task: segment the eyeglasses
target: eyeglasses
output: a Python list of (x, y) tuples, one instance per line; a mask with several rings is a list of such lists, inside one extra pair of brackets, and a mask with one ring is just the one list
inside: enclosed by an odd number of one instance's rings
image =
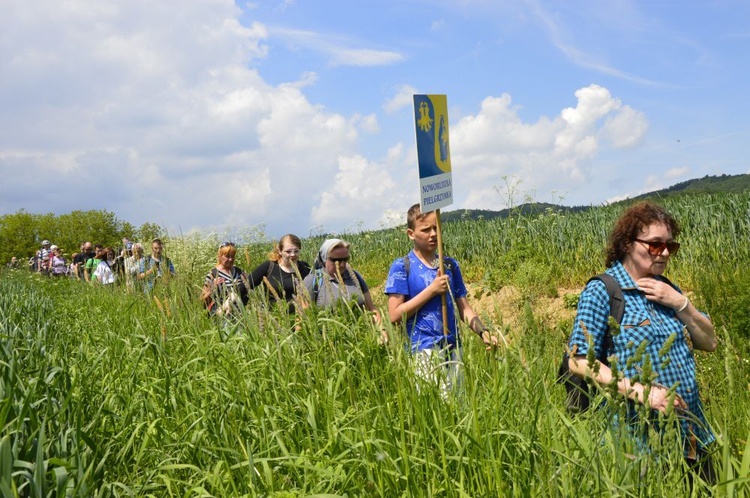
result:
[(335, 264), (340, 263), (342, 262), (347, 263), (349, 262), (350, 258), (349, 256), (340, 258), (335, 258), (329, 257), (328, 259)]
[(290, 250), (284, 250), (283, 253), (291, 256), (294, 255), (298, 255), (300, 252), (300, 250), (296, 249), (292, 249)]
[(219, 248), (231, 247), (235, 247), (235, 244), (231, 242), (223, 242), (220, 246)]
[(661, 241), (648, 241), (636, 238), (635, 241), (640, 242), (647, 245), (649, 254), (652, 256), (657, 256), (663, 253), (664, 249), (667, 249), (670, 255), (673, 255), (677, 253), (680, 247), (680, 243), (673, 241), (669, 241), (665, 242)]

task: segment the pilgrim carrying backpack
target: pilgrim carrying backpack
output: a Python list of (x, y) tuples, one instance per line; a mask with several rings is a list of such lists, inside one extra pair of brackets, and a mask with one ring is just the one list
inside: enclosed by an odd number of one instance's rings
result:
[[(569, 370), (569, 355), (566, 350), (558, 370), (557, 382), (563, 384), (566, 390), (566, 408), (572, 416), (589, 410), (591, 400), (590, 387), (585, 379), (575, 374)], [(605, 284), (610, 304), (610, 315), (619, 325), (624, 314), (625, 306), (624, 296), (621, 288), (617, 281), (609, 274), (603, 273), (593, 277), (588, 281), (599, 280)], [(612, 334), (609, 326), (605, 331), (601, 353), (596, 357), (601, 363), (608, 366), (607, 356), (613, 347)]]

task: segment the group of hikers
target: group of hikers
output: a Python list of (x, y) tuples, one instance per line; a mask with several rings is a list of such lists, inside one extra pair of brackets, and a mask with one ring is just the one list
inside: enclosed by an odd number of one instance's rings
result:
[[(609, 388), (627, 402), (626, 426), (648, 451), (648, 427), (662, 429), (658, 414), (677, 413), (684, 450), (684, 457), (692, 472), (711, 484), (716, 478), (709, 454), (715, 437), (707, 423), (699, 394), (693, 350), (714, 351), (718, 341), (710, 317), (696, 309), (678, 287), (664, 276), (670, 258), (678, 252), (679, 223), (662, 206), (646, 201), (629, 206), (615, 223), (606, 246), (605, 272), (591, 279), (581, 293), (572, 331), (560, 370), (561, 380), (578, 379), (584, 391), (589, 385)], [(438, 258), (438, 220), (435, 212), (421, 212), (419, 203), (408, 209), (406, 234), (414, 245), (410, 252), (393, 260), (385, 284), (389, 322), (403, 329), (407, 339), (417, 379), (438, 384), (444, 395), (461, 385), (462, 347), (457, 320), (463, 321), (489, 351), (498, 345), (498, 335), (487, 329), (470, 304), (459, 264), (453, 257)], [(204, 278), (200, 298), (209, 314), (227, 324), (242, 314), (252, 288), (263, 287), (271, 304), (278, 303), (295, 317), (311, 307), (327, 308), (345, 304), (370, 314), (374, 323), (382, 326), (383, 317), (375, 306), (364, 277), (350, 266), (350, 243), (335, 237), (322, 242), (312, 266), (299, 259), (302, 242), (290, 233), (279, 240), (265, 261), (248, 274), (235, 265), (236, 245), (228, 241), (218, 247), (216, 264)], [(139, 282), (147, 288), (164, 272), (175, 273), (171, 262), (161, 254), (161, 240), (153, 240), (151, 256), (144, 258), (140, 244), (126, 244), (120, 271), (112, 250), (104, 247), (93, 255), (89, 242), (74, 261), (78, 278), (109, 283), (112, 274), (121, 271), (129, 282)], [(646, 422), (638, 405), (646, 405)]]
[[(664, 276), (670, 258), (678, 252), (679, 223), (661, 205), (643, 201), (627, 209), (614, 224), (606, 249), (605, 272), (589, 280), (581, 294), (572, 331), (560, 370), (561, 382), (575, 377), (588, 397), (588, 384), (607, 386), (627, 403), (626, 425), (646, 452), (648, 447), (648, 427), (664, 430), (658, 414), (677, 413), (691, 485), (694, 474), (708, 483), (715, 483), (716, 477), (709, 450), (715, 438), (706, 420), (699, 394), (693, 350), (714, 351), (718, 341), (710, 318), (696, 309), (681, 289)], [(414, 247), (408, 254), (392, 261), (385, 285), (388, 321), (404, 330), (413, 359), (415, 376), (423, 381), (439, 384), (443, 395), (461, 386), (462, 347), (457, 320), (461, 319), (489, 350), (498, 346), (498, 335), (487, 329), (470, 304), (459, 263), (449, 256), (439, 260), (436, 212), (421, 212), (419, 203), (408, 209), (406, 233)], [(270, 301), (285, 303), (291, 313), (303, 313), (308, 306), (331, 307), (346, 303), (370, 313), (374, 322), (381, 325), (383, 318), (375, 307), (365, 280), (350, 264), (350, 243), (340, 239), (327, 239), (321, 245), (312, 267), (299, 259), (301, 240), (292, 234), (281, 237), (266, 261), (248, 275), (234, 265), (236, 247), (230, 242), (219, 246), (216, 266), (205, 276), (201, 298), (210, 314), (225, 318), (233, 316), (247, 302), (249, 289), (265, 285)], [(643, 412), (636, 407), (645, 404), (648, 421), (641, 420)], [(616, 324), (610, 326), (610, 317), (615, 318)]]
[[(175, 272), (172, 261), (163, 254), (163, 243), (158, 237), (151, 241), (151, 253), (145, 256), (142, 243), (132, 242), (125, 238), (121, 250), (116, 252), (112, 247), (106, 247), (86, 241), (80, 244), (80, 252), (73, 254), (69, 263), (60, 248), (46, 239), (42, 241), (41, 247), (29, 261), (28, 265), (32, 271), (55, 277), (65, 276), (83, 281), (104, 285), (111, 285), (118, 281), (123, 283), (132, 289), (139, 288), (147, 291), (153, 288), (156, 281), (164, 275), (174, 276)], [(8, 269), (17, 269), (21, 266), (15, 256), (8, 265)]]

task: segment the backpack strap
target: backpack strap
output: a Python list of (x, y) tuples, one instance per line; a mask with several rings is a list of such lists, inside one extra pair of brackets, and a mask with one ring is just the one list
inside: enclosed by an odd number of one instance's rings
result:
[[(213, 280), (217, 278), (219, 274), (218, 270), (215, 267), (210, 270), (210, 274), (212, 278), (211, 291), (207, 296), (208, 301), (206, 304), (206, 310), (209, 316), (215, 313), (218, 304), (214, 301), (213, 286)], [(144, 266), (145, 268), (145, 257), (144, 259)]]
[(233, 279), (237, 281), (239, 285), (237, 285), (242, 302), (246, 305), (248, 300), (249, 281), (244, 271), (240, 267), (234, 266), (233, 269)]
[(671, 286), (672, 287), (676, 290), (680, 290), (677, 287), (670, 279), (663, 275), (660, 275), (659, 278), (660, 279)]
[(614, 277), (606, 273), (602, 273), (591, 278), (589, 282), (593, 280), (601, 280), (605, 285), (610, 302), (610, 316), (612, 316), (619, 325), (624, 315), (625, 303), (624, 296), (620, 285)]
[(312, 297), (312, 304), (317, 306), (317, 301), (323, 279), (323, 268), (319, 268), (314, 270), (315, 274), (314, 279)]
[(268, 268), (266, 273), (266, 277), (270, 280), (271, 277), (274, 271), (276, 266), (277, 266), (276, 262), (272, 261), (269, 261), (269, 263)]
[[(601, 280), (605, 285), (609, 299), (610, 311), (609, 315), (619, 324), (620, 324), (624, 315), (625, 303), (623, 292), (621, 287), (614, 277), (606, 273), (602, 273), (591, 278), (587, 283), (593, 280)], [(613, 347), (612, 334), (609, 325), (605, 331), (602, 351), (597, 359), (603, 364), (608, 365), (607, 357), (609, 352)]]

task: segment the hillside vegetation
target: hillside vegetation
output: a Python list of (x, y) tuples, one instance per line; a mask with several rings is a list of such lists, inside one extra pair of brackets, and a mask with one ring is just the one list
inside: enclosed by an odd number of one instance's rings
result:
[[(750, 175), (746, 174), (732, 175), (724, 175), (716, 176), (707, 176), (678, 183), (670, 187), (636, 196), (631, 199), (614, 203), (614, 205), (626, 204), (635, 200), (648, 200), (660, 201), (672, 197), (685, 194), (702, 194), (741, 193), (750, 191)], [(442, 217), (444, 221), (454, 221), (462, 219), (484, 219), (503, 218), (515, 215), (525, 216), (542, 214), (552, 212), (565, 213), (585, 211), (591, 209), (596, 209), (596, 206), (567, 206), (549, 203), (525, 202), (516, 206), (497, 211), (489, 210), (472, 210), (474, 209), (446, 211)], [(510, 184), (506, 189), (506, 194), (512, 201), (514, 185)], [(507, 190), (512, 190), (508, 194)]]

